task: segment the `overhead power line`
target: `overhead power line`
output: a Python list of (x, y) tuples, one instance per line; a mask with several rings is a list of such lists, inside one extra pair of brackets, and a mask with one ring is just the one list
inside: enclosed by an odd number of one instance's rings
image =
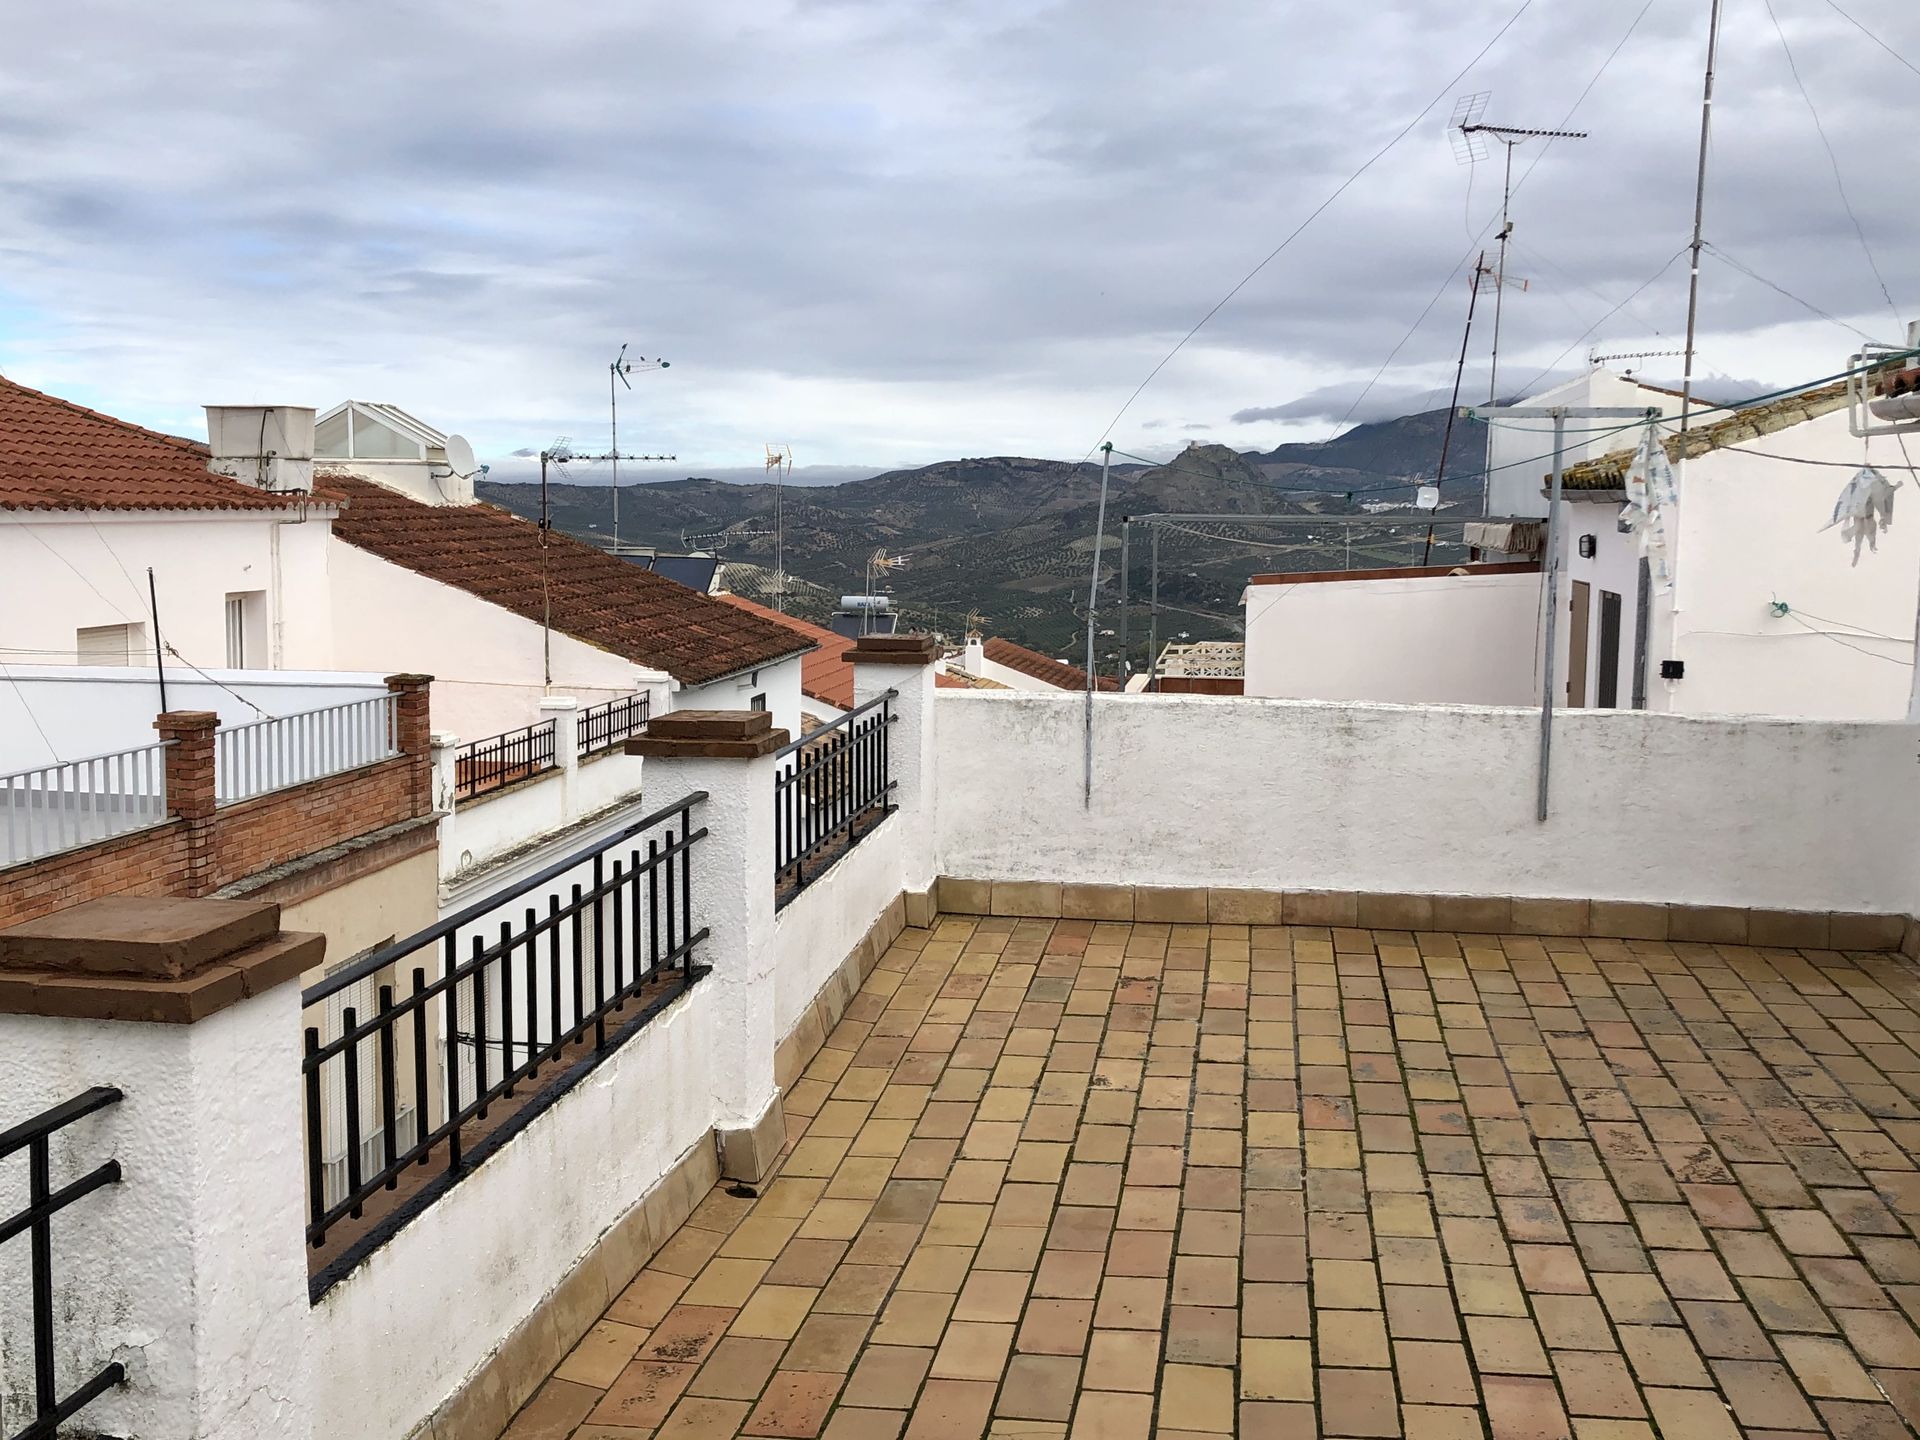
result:
[(1902, 332), (1905, 328), (1904, 321), (1884, 278), (1860, 220), (1849, 197), (1836, 152), (1828, 135), (1817, 106), (1803, 80), (1792, 49), (1771, 0), (1763, 0), (1785, 55), (1791, 75), (1809, 111), (1830, 165), (1835, 185), (1842, 205), (1854, 229), (1880, 291)]
[(1920, 76), (1920, 68), (1897, 51), (1893, 47), (1834, 0), (1827, 0), (1828, 5), (1895, 60), (1917, 76)]
[(1142, 393), (1201, 330), (1382, 158), (1410, 134), (1530, 9), (1534, 0), (1524, 0), (1465, 65), (1401, 128), (1332, 191), (1189, 329), (1136, 387), (1104, 429), (1088, 456), (1104, 442)]

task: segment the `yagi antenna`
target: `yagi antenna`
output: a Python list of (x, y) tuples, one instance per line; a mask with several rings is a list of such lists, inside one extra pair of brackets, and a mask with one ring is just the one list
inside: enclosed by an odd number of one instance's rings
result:
[(670, 369), (670, 361), (658, 358), (648, 359), (643, 357), (632, 360), (627, 359), (627, 344), (623, 343), (614, 361), (609, 365), (610, 439), (611, 476), (609, 481), (611, 510), (612, 553), (620, 551), (619, 526), (619, 462), (621, 458), (618, 441), (617, 396), (614, 386), (615, 379), (628, 390), (632, 388), (628, 377), (631, 373)]
[(1508, 248), (1513, 230), (1511, 211), (1513, 153), (1518, 145), (1534, 139), (1554, 140), (1587, 138), (1587, 133), (1489, 124), (1483, 120), (1491, 92), (1481, 92), (1463, 97), (1457, 102), (1448, 126), (1458, 163), (1472, 165), (1488, 157), (1490, 140), (1503, 144), (1506, 150), (1498, 262), (1493, 274), (1495, 307), (1488, 405), (1498, 405), (1498, 369), (1504, 294), (1510, 283), (1506, 268)]
[(1457, 102), (1448, 124), (1449, 135), (1453, 143), (1457, 164), (1468, 165), (1486, 159), (1489, 153), (1488, 143), (1479, 125), (1490, 100), (1490, 92), (1479, 92), (1461, 97)]

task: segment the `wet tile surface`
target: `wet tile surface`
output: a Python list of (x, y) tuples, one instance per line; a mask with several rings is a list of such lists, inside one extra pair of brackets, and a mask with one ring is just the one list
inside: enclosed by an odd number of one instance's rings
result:
[(1216, 1435), (1604, 1440), (1907, 1436), (1920, 1418), (1920, 1107), (1920, 975), (1897, 957), (1688, 945), (1325, 929), (948, 919), (900, 938), (788, 1099), (789, 1145), (779, 1174), (754, 1198), (711, 1195), (513, 1422), (511, 1440), (761, 1436), (869, 1440), (1138, 1440)]

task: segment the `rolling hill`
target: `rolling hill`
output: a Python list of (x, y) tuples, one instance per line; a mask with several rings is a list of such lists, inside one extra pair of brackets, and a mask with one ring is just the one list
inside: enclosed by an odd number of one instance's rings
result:
[[(1050, 653), (1067, 653), (1082, 630), (1099, 500), (1099, 466), (1020, 457), (986, 457), (946, 461), (837, 485), (786, 489), (782, 497), (785, 568), (807, 584), (792, 597), (795, 611), (820, 620), (837, 595), (866, 589), (868, 559), (878, 551), (905, 558), (883, 583), (914, 625), (957, 635), (975, 615), (983, 628)], [(1221, 445), (1195, 444), (1167, 464), (1116, 466), (1112, 470), (1103, 565), (1103, 617), (1117, 617), (1121, 518), (1149, 514), (1326, 516), (1327, 524), (1285, 528), (1244, 520), (1133, 525), (1130, 621), (1136, 648), (1145, 638), (1151, 529), (1160, 530), (1161, 637), (1230, 638), (1239, 635), (1239, 594), (1249, 573), (1421, 563), (1427, 528), (1423, 518), (1392, 526), (1368, 517), (1363, 506), (1411, 505), (1415, 487), (1436, 472), (1446, 412), (1436, 411), (1356, 428), (1331, 441), (1243, 454)], [(693, 477), (621, 489), (622, 543), (716, 550), (725, 562), (772, 568), (775, 487)], [(605, 486), (551, 485), (551, 520), (567, 532), (602, 543), (610, 534), (611, 506)], [(1458, 432), (1441, 514), (1478, 512), (1481, 440)], [(538, 485), (482, 483), (480, 497), (530, 517), (539, 514)], [(1434, 564), (1462, 557), (1458, 544), (1435, 543)]]

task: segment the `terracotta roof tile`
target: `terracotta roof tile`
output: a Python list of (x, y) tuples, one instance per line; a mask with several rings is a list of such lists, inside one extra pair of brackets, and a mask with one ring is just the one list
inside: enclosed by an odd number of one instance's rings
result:
[[(1084, 690), (1088, 687), (1085, 670), (1061, 662), (1002, 638), (995, 637), (984, 640), (983, 653), (986, 659), (1065, 690)], [(1104, 691), (1119, 691), (1119, 683), (1111, 677), (1100, 676), (1095, 688)]]
[(818, 648), (805, 654), (802, 663), (802, 687), (805, 694), (842, 710), (852, 709), (854, 702), (854, 675), (852, 662), (846, 656), (856, 642), (828, 629), (779, 612), (769, 607), (733, 594), (717, 594), (713, 598), (769, 620), (816, 644)]
[[(1740, 445), (1836, 411), (1847, 404), (1847, 387), (1844, 381), (1736, 410), (1717, 422), (1690, 429), (1685, 437), (1676, 434), (1665, 437), (1662, 442), (1670, 461), (1698, 457), (1717, 449)], [(1623, 488), (1639, 446), (1635, 445), (1567, 468), (1561, 481), (1565, 490), (1617, 490)]]
[[(790, 629), (744, 612), (555, 530), (548, 532), (545, 565), (555, 629), (634, 662), (665, 671), (686, 684), (702, 684), (807, 651), (814, 642)], [(332, 530), (336, 537), (385, 560), (464, 591), (537, 623), (543, 616), (541, 532), (538, 525), (487, 504), (451, 507), (425, 505), (354, 474), (325, 470), (316, 476), (316, 493), (346, 503)]]
[(299, 505), (306, 497), (258, 490), (208, 470), (208, 449), (204, 444), (151, 431), (0, 378), (0, 508), (43, 510), (137, 510), (160, 509), (280, 510)]

